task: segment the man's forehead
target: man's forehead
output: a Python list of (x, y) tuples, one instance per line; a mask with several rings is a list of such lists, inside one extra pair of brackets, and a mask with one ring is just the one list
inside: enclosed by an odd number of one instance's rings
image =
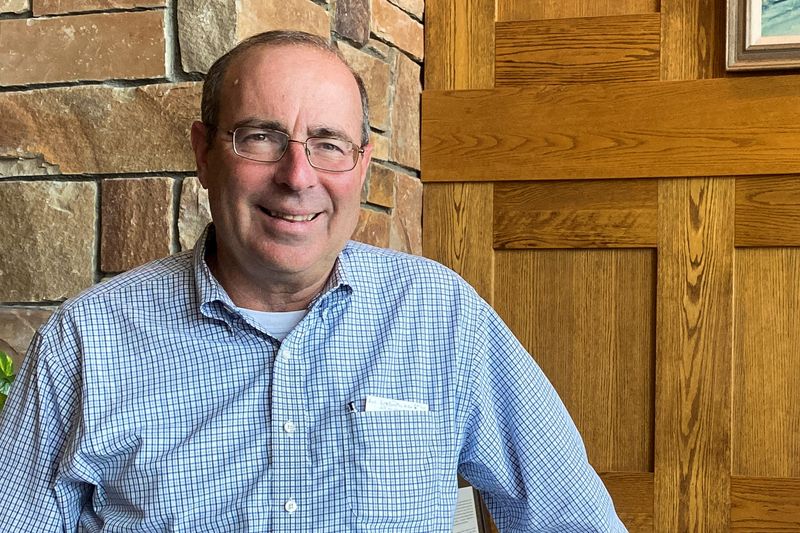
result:
[(347, 65), (332, 52), (309, 45), (262, 45), (246, 51), (231, 64), (226, 73), (223, 84), (220, 120), (224, 117), (240, 122), (256, 118), (269, 121), (280, 121), (281, 117), (274, 115), (286, 106), (300, 105), (300, 101), (293, 98), (297, 95), (302, 95), (305, 104), (314, 108), (317, 114), (315, 128), (328, 126), (340, 130), (349, 129), (350, 122), (360, 130), (362, 113), (359, 89), (354, 76)]
[(279, 64), (283, 67), (295, 67), (302, 72), (309, 69), (308, 63), (313, 63), (313, 68), (318, 70), (347, 72), (353, 80), (353, 87), (357, 86), (348, 65), (337, 55), (333, 51), (317, 47), (310, 44), (281, 43), (279, 44), (267, 44), (257, 45), (244, 51), (231, 62), (225, 77), (231, 85), (244, 78), (250, 79), (263, 75), (269, 75), (271, 70), (279, 69)]

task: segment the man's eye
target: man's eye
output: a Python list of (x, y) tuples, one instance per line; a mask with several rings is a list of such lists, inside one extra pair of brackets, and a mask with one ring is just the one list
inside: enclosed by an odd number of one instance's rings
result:
[(338, 143), (334, 141), (321, 141), (316, 144), (315, 148), (322, 152), (334, 154), (342, 154), (347, 153), (342, 143)]
[(264, 133), (252, 133), (245, 136), (244, 141), (247, 142), (257, 143), (272, 142), (276, 141), (268, 135)]

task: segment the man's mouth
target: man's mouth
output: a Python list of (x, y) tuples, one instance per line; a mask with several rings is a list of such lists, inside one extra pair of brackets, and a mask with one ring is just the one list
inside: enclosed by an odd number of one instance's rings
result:
[(316, 218), (320, 213), (315, 213), (300, 215), (296, 215), (278, 212), (266, 209), (262, 207), (261, 210), (265, 213), (271, 217), (280, 219), (292, 222), (305, 222), (310, 221)]

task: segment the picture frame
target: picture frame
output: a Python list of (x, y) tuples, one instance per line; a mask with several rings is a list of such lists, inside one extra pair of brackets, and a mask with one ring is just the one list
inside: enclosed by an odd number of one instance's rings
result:
[(728, 70), (782, 69), (800, 68), (800, 0), (727, 0), (726, 66)]

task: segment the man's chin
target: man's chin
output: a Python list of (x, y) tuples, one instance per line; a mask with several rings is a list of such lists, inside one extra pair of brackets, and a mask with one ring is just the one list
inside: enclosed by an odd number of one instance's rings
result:
[(314, 270), (323, 270), (331, 268), (335, 259), (329, 259), (311, 250), (308, 245), (301, 245), (293, 246), (281, 245), (279, 246), (274, 246), (268, 251), (262, 254), (260, 263), (264, 266), (265, 270), (275, 273), (284, 274), (298, 274)]

